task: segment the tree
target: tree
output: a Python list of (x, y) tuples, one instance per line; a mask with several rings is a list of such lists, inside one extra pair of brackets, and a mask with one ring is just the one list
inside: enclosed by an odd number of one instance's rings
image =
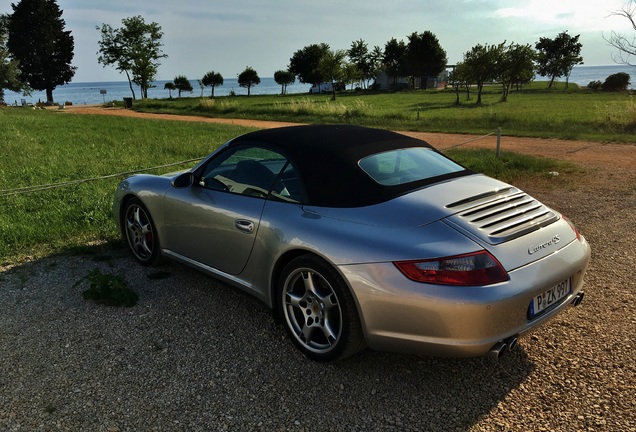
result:
[(307, 46), (300, 50), (296, 51), (290, 59), (290, 63), (288, 67), (289, 71), (296, 75), (301, 83), (319, 85), (324, 81), (324, 77), (320, 74), (319, 67), (320, 61), (322, 58), (330, 49), (329, 45), (325, 43), (313, 44)]
[(385, 46), (382, 61), (385, 71), (389, 79), (392, 80), (392, 86), (396, 87), (398, 78), (407, 74), (405, 69), (406, 57), (406, 44), (402, 41), (397, 41), (394, 37), (385, 44)]
[(240, 87), (244, 87), (248, 89), (248, 98), (251, 93), (251, 86), (260, 84), (260, 79), (256, 71), (252, 68), (248, 66), (245, 70), (238, 75), (238, 83)]
[(281, 93), (282, 95), (286, 94), (288, 84), (293, 84), (295, 81), (295, 76), (292, 72), (284, 70), (279, 70), (274, 73), (274, 79), (277, 84), (281, 85)]
[(55, 0), (22, 0), (17, 5), (12, 3), (13, 13), (9, 19), (7, 48), (11, 55), (19, 64), (19, 80), (27, 83), (29, 87), (38, 90), (46, 90), (47, 103), (53, 103), (53, 90), (58, 86), (70, 82), (77, 68), (71, 65), (74, 55), (74, 39), (70, 31), (65, 31), (65, 22), (62, 18), (62, 12)]
[(132, 84), (140, 85), (141, 98), (147, 98), (147, 92), (155, 78), (160, 64), (159, 59), (168, 57), (161, 50), (162, 45), (161, 40), (163, 33), (160, 26), (156, 23), (146, 24), (142, 16), (136, 16), (123, 19), (121, 28), (115, 29), (106, 23), (96, 29), (101, 32), (101, 40), (99, 41), (98, 62), (104, 65), (115, 65), (117, 70), (126, 74), (129, 83), (133, 98), (135, 98), (135, 93)]
[(566, 76), (566, 88), (572, 68), (578, 64), (582, 64), (583, 60), (580, 54), (583, 45), (578, 41), (580, 35), (574, 36), (570, 36), (566, 31), (557, 35), (555, 39), (542, 38), (534, 44), (539, 53), (537, 59), (538, 65), (538, 73), (542, 76), (546, 76), (550, 77), (548, 88), (552, 88), (554, 82), (557, 77)]
[(346, 61), (343, 65), (342, 76), (342, 80), (345, 84), (351, 84), (351, 88), (353, 91), (353, 84), (359, 82), (361, 78), (358, 69), (354, 64)]
[(384, 52), (383, 52), (382, 48), (376, 45), (370, 53), (371, 71), (367, 79), (376, 79), (381, 72), (382, 73)]
[(360, 39), (360, 40), (352, 42), (351, 47), (347, 52), (347, 54), (351, 62), (351, 63), (355, 65), (359, 73), (362, 83), (370, 73), (370, 67), (368, 45), (364, 40)]
[(477, 90), (478, 94), (476, 104), (482, 104), (481, 96), (485, 83), (495, 80), (497, 76), (497, 65), (501, 58), (504, 48), (504, 43), (497, 45), (483, 45), (479, 44), (473, 47), (469, 52), (465, 53), (463, 62), (465, 69), (465, 73), (469, 81), (477, 85)]
[(442, 48), (436, 36), (431, 31), (426, 31), (421, 34), (415, 32), (408, 36), (408, 41), (406, 55), (406, 69), (408, 73), (413, 79), (413, 84), (415, 87), (415, 78), (420, 77), (424, 83), (424, 88), (426, 88), (426, 78), (439, 76), (446, 66), (447, 62), (446, 52)]
[(454, 89), (456, 94), (456, 98), (455, 105), (460, 105), (459, 92), (462, 87), (465, 89), (467, 97), (466, 98), (468, 101), (470, 98), (470, 79), (467, 68), (465, 64), (459, 61), (454, 67), (452, 71), (449, 76), (449, 81)]
[(204, 86), (211, 86), (211, 98), (214, 98), (215, 87), (223, 85), (224, 81), (221, 74), (213, 71), (208, 71), (203, 77), (201, 81)]
[(373, 51), (369, 51), (367, 44), (364, 40), (360, 39), (360, 40), (352, 42), (351, 48), (345, 53), (358, 70), (360, 78), (365, 88), (368, 88), (369, 81), (377, 76), (383, 57), (383, 53), (381, 48), (375, 45)]
[(324, 79), (332, 82), (332, 100), (336, 100), (336, 88), (338, 87), (337, 83), (343, 79), (344, 59), (346, 55), (346, 51), (342, 50), (336, 50), (332, 51), (329, 49), (321, 59), (319, 66), (319, 70)]
[(172, 99), (172, 91), (177, 89), (176, 88), (174, 82), (166, 82), (164, 85), (164, 89), (168, 89), (169, 91), (169, 98)]
[[(631, 56), (636, 56), (636, 37), (632, 38), (631, 40), (623, 34), (612, 31), (608, 39), (604, 36), (605, 40), (612, 46), (618, 50), (617, 54), (613, 56), (613, 60), (617, 63), (628, 65), (632, 65), (631, 60)], [(636, 31), (636, 0), (628, 0), (620, 11), (613, 12), (612, 15), (624, 17), (629, 21), (633, 29)]]
[(205, 86), (202, 81), (203, 80), (198, 79), (197, 82), (198, 86), (199, 85), (201, 92), (200, 97), (203, 97), (204, 93)]
[(607, 77), (601, 87), (602, 91), (622, 91), (627, 90), (630, 83), (630, 75), (624, 72), (618, 72), (620, 73), (613, 74)]
[(182, 91), (191, 92), (193, 91), (193, 88), (190, 82), (186, 76), (182, 75), (179, 75), (175, 77), (173, 82), (175, 87), (178, 91), (178, 96), (180, 99)]
[(502, 85), (503, 89), (501, 101), (507, 101), (511, 86), (515, 84), (522, 85), (530, 82), (534, 76), (534, 61), (536, 57), (536, 53), (530, 45), (521, 45), (511, 43), (508, 47), (503, 49), (497, 65), (497, 79)]
[(9, 15), (0, 15), (0, 102), (4, 102), (4, 90), (7, 89), (16, 92), (28, 90), (28, 86), (19, 80), (19, 65), (18, 61), (12, 58), (6, 46), (8, 27)]

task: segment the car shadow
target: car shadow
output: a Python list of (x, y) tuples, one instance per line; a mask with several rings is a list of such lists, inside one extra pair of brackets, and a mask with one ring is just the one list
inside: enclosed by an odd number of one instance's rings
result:
[[(120, 417), (119, 429), (137, 429), (143, 420), (130, 415), (130, 407), (142, 402), (144, 412), (153, 412), (154, 427), (170, 427), (180, 421), (192, 430), (208, 430), (218, 424), (236, 430), (467, 430), (491, 412), (513, 390), (523, 385), (535, 367), (523, 350), (523, 338), (519, 347), (498, 361), (486, 358), (446, 359), (365, 350), (354, 357), (335, 363), (318, 363), (308, 359), (295, 349), (282, 327), (274, 321), (268, 308), (251, 296), (177, 263), (151, 268), (138, 265), (121, 245), (82, 249), (28, 263), (0, 272), (0, 319), (3, 326), (2, 344), (13, 349), (0, 351), (0, 363), (19, 367), (8, 367), (0, 385), (7, 403), (17, 406), (43, 400), (57, 409), (50, 415), (36, 420), (48, 426), (73, 427), (71, 413), (82, 412), (83, 427), (99, 429), (86, 418)], [(125, 278), (127, 285), (139, 294), (139, 302), (131, 308), (106, 307), (83, 299), (80, 293), (87, 288), (86, 274), (95, 269)], [(28, 428), (28, 414), (17, 410), (13, 419)], [(69, 392), (75, 386), (82, 391)], [(39, 347), (34, 353), (33, 340)]]

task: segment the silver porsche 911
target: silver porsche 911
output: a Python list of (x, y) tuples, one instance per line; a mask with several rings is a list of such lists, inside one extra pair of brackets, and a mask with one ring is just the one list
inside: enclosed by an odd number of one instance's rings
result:
[(388, 131), (346, 125), (285, 127), (249, 133), (229, 141), (189, 171), (165, 176), (135, 175), (121, 182), (115, 194), (114, 213), (119, 227), (136, 260), (150, 266), (165, 257), (194, 267), (256, 296), (274, 311), (299, 349), (311, 359), (327, 361), (345, 358), (364, 348), (448, 356), (498, 356), (515, 346), (518, 337), (583, 299), (583, 277), (590, 258), (590, 246), (570, 221), (515, 187), (464, 168), (424, 142)]

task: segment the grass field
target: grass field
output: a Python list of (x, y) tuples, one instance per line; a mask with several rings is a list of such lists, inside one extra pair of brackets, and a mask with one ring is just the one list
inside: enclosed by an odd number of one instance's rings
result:
[[(111, 214), (113, 193), (117, 184), (124, 176), (36, 192), (24, 193), (15, 189), (91, 178), (152, 167), (202, 157), (232, 137), (250, 130), (236, 126), (173, 122), (94, 116), (68, 115), (56, 111), (7, 108), (0, 110), (0, 142), (2, 157), (0, 168), (0, 264), (29, 256), (36, 256), (96, 241), (108, 241), (117, 237)], [(149, 172), (163, 173), (191, 167), (192, 163)]]
[[(71, 115), (56, 111), (5, 108), (0, 110), (0, 146), (2, 157), (0, 168), (0, 265), (98, 242), (108, 242), (118, 238), (111, 213), (113, 191), (124, 175), (42, 191), (28, 192), (16, 189), (83, 179), (89, 179), (203, 157), (230, 138), (250, 130), (237, 126), (115, 117)], [(634, 111), (630, 97), (625, 95), (579, 92), (531, 92), (527, 94), (513, 94), (508, 103), (497, 103), (495, 93), (488, 93), (481, 108), (465, 102), (458, 108), (451, 106), (455, 95), (444, 92), (409, 92), (401, 94), (355, 95), (340, 96), (333, 102), (326, 96), (278, 96), (193, 99), (135, 102), (140, 109), (193, 114), (311, 122), (346, 122), (398, 129), (404, 128), (431, 131), (486, 133), (500, 125), (508, 135), (514, 129), (521, 135), (552, 136), (603, 139), (600, 129), (615, 130), (614, 134), (606, 136), (606, 140), (634, 142)], [(491, 151), (453, 150), (451, 156), (466, 166), (507, 181), (543, 176), (547, 172), (572, 170), (571, 166), (560, 162), (507, 153), (497, 160)], [(191, 167), (193, 163), (150, 171), (157, 174)]]
[(455, 105), (455, 93), (450, 90), (411, 91), (391, 94), (383, 93), (376, 94), (348, 92), (338, 95), (334, 102), (329, 95), (277, 95), (220, 97), (215, 99), (205, 98), (190, 98), (136, 101), (135, 108), (142, 111), (222, 117), (293, 121), (307, 123), (351, 123), (390, 129), (454, 133), (485, 134), (501, 127), (505, 135), (617, 142), (636, 142), (636, 105), (630, 93), (590, 92), (571, 83), (568, 90), (548, 90), (545, 82), (538, 82), (510, 94), (508, 102), (500, 102), (500, 90), (498, 86), (486, 87), (480, 106), (475, 104), (475, 93), (467, 102), (465, 94), (460, 94), (460, 106)]

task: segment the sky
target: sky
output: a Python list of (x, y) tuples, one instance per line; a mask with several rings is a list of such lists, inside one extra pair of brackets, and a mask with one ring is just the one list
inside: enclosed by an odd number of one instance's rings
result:
[[(405, 41), (414, 32), (433, 31), (446, 53), (450, 65), (461, 61), (464, 54), (477, 44), (498, 44), (505, 41), (533, 46), (542, 37), (554, 38), (566, 29), (571, 36), (580, 35), (584, 64), (590, 66), (612, 65), (616, 51), (604, 40), (613, 30), (631, 37), (636, 35), (627, 19), (612, 14), (625, 6), (627, 0), (366, 0), (114, 0), (57, 0), (68, 29), (74, 37), (75, 51), (73, 65), (78, 67), (72, 82), (126, 81), (126, 77), (110, 66), (104, 67), (97, 62), (100, 34), (96, 27), (106, 24), (119, 29), (123, 18), (141, 15), (147, 23), (156, 22), (163, 28), (163, 52), (169, 56), (161, 60), (157, 80), (171, 80), (177, 75), (185, 75), (190, 79), (198, 79), (209, 71), (220, 72), (225, 79), (234, 78), (248, 66), (254, 68), (261, 78), (272, 77), (277, 70), (286, 69), (294, 52), (314, 43), (326, 43), (333, 49), (349, 49), (353, 41), (364, 40), (371, 50), (376, 44), (382, 48), (392, 38)], [(11, 3), (20, 2), (4, 0), (0, 4), (0, 13), (12, 13)]]

